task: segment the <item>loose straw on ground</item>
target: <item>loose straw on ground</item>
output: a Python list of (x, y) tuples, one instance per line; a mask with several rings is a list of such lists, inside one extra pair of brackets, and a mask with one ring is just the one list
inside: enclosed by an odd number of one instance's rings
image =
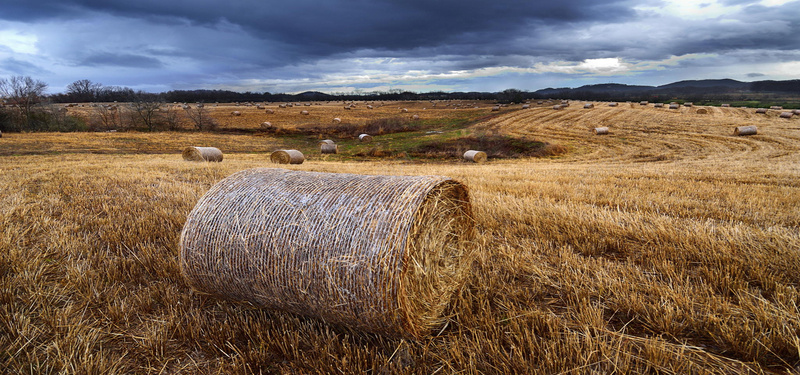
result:
[(486, 162), (488, 158), (486, 153), (482, 151), (473, 150), (469, 150), (464, 153), (463, 157), (465, 160), (477, 163), (481, 163)]
[(223, 153), (218, 148), (212, 147), (197, 147), (191, 146), (185, 148), (182, 152), (182, 156), (184, 160), (191, 161), (198, 161), (221, 162), (223, 159)]
[(462, 286), (472, 263), (474, 227), (467, 187), (453, 180), (440, 176), (377, 176), (294, 171), (280, 169), (258, 168), (235, 173), (212, 187), (199, 201), (187, 218), (180, 239), (180, 267), (190, 285), (200, 291), (233, 300), (248, 301), (259, 306), (317, 318), (329, 323), (396, 337), (423, 337), (437, 330), (446, 320), (442, 316), (455, 291)]
[(739, 126), (741, 127), (736, 127), (734, 130), (734, 135), (740, 136), (751, 135), (756, 135), (757, 133), (757, 127), (755, 126)]
[(302, 164), (304, 161), (304, 155), (300, 151), (291, 149), (289, 150), (279, 150), (275, 151), (270, 155), (270, 159), (273, 163), (282, 164)]

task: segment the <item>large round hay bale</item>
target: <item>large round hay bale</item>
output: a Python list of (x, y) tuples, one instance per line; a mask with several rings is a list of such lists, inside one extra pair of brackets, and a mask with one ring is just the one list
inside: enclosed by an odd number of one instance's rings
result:
[(334, 143), (320, 143), (320, 150), (321, 154), (337, 154), (338, 152), (338, 147), (339, 146)]
[(670, 104), (668, 108), (671, 109), (679, 109), (679, 105), (677, 104)]
[(487, 161), (488, 157), (486, 153), (482, 151), (473, 150), (469, 150), (464, 153), (463, 157), (465, 160), (477, 163), (482, 163)]
[(456, 290), (462, 286), (472, 263), (474, 227), (468, 191), (463, 184), (443, 176), (378, 176), (297, 171), (259, 168), (238, 172), (217, 183), (200, 199), (188, 216), (180, 237), (180, 267), (189, 285), (198, 290), (228, 299), (248, 301), (262, 307), (318, 318), (328, 323), (391, 336), (419, 338), (431, 333), (447, 320), (442, 315)]
[(334, 144), (336, 143), (332, 140), (330, 139), (326, 139), (324, 140), (320, 140), (319, 142), (320, 144), (324, 143), (329, 144)]
[(191, 146), (185, 148), (182, 152), (182, 156), (184, 160), (191, 161), (198, 161), (221, 162), (223, 159), (223, 153), (218, 148), (212, 147), (197, 147)]
[(358, 137), (361, 142), (370, 142), (374, 139), (373, 138), (371, 135), (367, 134), (360, 134), (359, 137)]
[(767, 113), (767, 109), (765, 108), (757, 108), (755, 113), (760, 114), (765, 114)]
[(662, 108), (664, 107), (664, 103), (654, 103), (654, 108)]
[(593, 129), (593, 131), (595, 135), (604, 135), (609, 134), (609, 128), (607, 127), (598, 127)]
[(552, 108), (555, 110), (561, 110), (563, 108), (562, 105), (554, 105)]
[(686, 107), (692, 107), (693, 105), (693, 103), (691, 102), (685, 102), (684, 105)]
[(594, 104), (590, 103), (585, 103), (587, 104), (584, 104), (583, 108), (585, 109), (589, 109), (594, 108)]
[(794, 113), (792, 112), (783, 112), (780, 114), (780, 118), (785, 118), (789, 119), (793, 117)]
[(288, 150), (278, 150), (273, 152), (270, 156), (271, 162), (279, 164), (302, 164), (304, 161), (304, 156), (301, 152), (297, 150), (290, 149)]
[(309, 111), (305, 110), (303, 110), (299, 113), (302, 115), (309, 115)]
[(800, 109), (796, 109), (796, 110), (791, 111), (796, 115), (800, 115)]
[(755, 126), (739, 126), (741, 127), (736, 127), (734, 130), (734, 135), (741, 136), (749, 135), (753, 135), (757, 134), (757, 127)]
[(232, 111), (231, 114), (233, 116), (241, 116), (241, 112), (239, 111)]
[(610, 103), (608, 103), (608, 106), (611, 107), (617, 107), (618, 105), (618, 103), (614, 102)]
[(706, 114), (709, 112), (704, 108), (698, 108), (696, 111), (697, 114)]

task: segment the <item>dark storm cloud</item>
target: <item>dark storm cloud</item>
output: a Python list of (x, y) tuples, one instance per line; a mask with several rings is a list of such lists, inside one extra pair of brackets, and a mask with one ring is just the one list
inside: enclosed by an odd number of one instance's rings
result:
[(81, 60), (79, 64), (84, 66), (99, 67), (118, 67), (141, 68), (159, 68), (164, 65), (157, 59), (150, 57), (132, 54), (122, 53), (110, 53), (104, 52), (90, 55)]
[(0, 70), (5, 70), (17, 75), (43, 74), (48, 72), (46, 70), (42, 69), (35, 65), (28, 62), (22, 61), (12, 58), (8, 58), (6, 59), (0, 60)]

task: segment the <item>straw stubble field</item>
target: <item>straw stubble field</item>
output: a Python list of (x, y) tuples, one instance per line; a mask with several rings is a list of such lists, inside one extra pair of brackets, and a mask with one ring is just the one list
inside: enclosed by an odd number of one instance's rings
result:
[[(179, 272), (178, 239), (187, 214), (213, 183), (246, 168), (269, 166), (266, 152), (282, 142), (279, 138), (207, 133), (4, 134), (0, 150), (14, 149), (0, 159), (0, 368), (12, 373), (517, 373), (786, 373), (800, 370), (800, 121), (757, 115), (745, 109), (709, 108), (709, 114), (697, 114), (692, 108), (664, 109), (596, 104), (594, 108), (509, 110), (463, 130), (477, 134), (498, 133), (556, 142), (570, 150), (564, 157), (491, 161), (481, 165), (449, 161), (418, 163), (399, 160), (333, 161), (314, 156), (301, 165), (282, 166), (294, 170), (372, 174), (451, 176), (469, 186), (476, 222), (478, 255), (468, 279), (447, 308), (448, 323), (420, 341), (387, 338), (245, 304), (223, 301), (193, 292)], [(226, 153), (222, 163), (183, 162), (179, 151), (186, 145), (217, 146)], [(733, 126), (757, 124), (759, 135), (734, 138)], [(596, 126), (609, 126), (609, 136), (592, 135)], [(129, 137), (146, 150), (130, 147)]]

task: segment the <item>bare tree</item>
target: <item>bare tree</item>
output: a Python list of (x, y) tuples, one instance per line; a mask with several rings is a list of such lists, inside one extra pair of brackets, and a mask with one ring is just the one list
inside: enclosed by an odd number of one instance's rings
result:
[(159, 123), (160, 121), (160, 108), (163, 103), (160, 101), (152, 99), (149, 95), (138, 95), (135, 101), (130, 104), (135, 118), (146, 126), (149, 131), (154, 131)]
[(204, 105), (201, 103), (192, 108), (191, 106), (184, 106), (185, 111), (187, 116), (192, 122), (198, 130), (212, 130), (216, 128), (218, 124), (210, 115), (208, 110), (205, 109)]
[(67, 94), (73, 101), (80, 102), (88, 102), (96, 100), (98, 94), (101, 90), (102, 85), (98, 83), (94, 83), (87, 79), (83, 79), (74, 82), (67, 86)]
[(27, 76), (11, 76), (8, 80), (4, 79), (0, 79), (0, 94), (11, 104), (16, 108), (18, 108), (25, 128), (32, 129), (32, 110), (34, 106), (42, 101), (43, 94), (47, 87), (47, 84), (41, 81), (33, 79)]

